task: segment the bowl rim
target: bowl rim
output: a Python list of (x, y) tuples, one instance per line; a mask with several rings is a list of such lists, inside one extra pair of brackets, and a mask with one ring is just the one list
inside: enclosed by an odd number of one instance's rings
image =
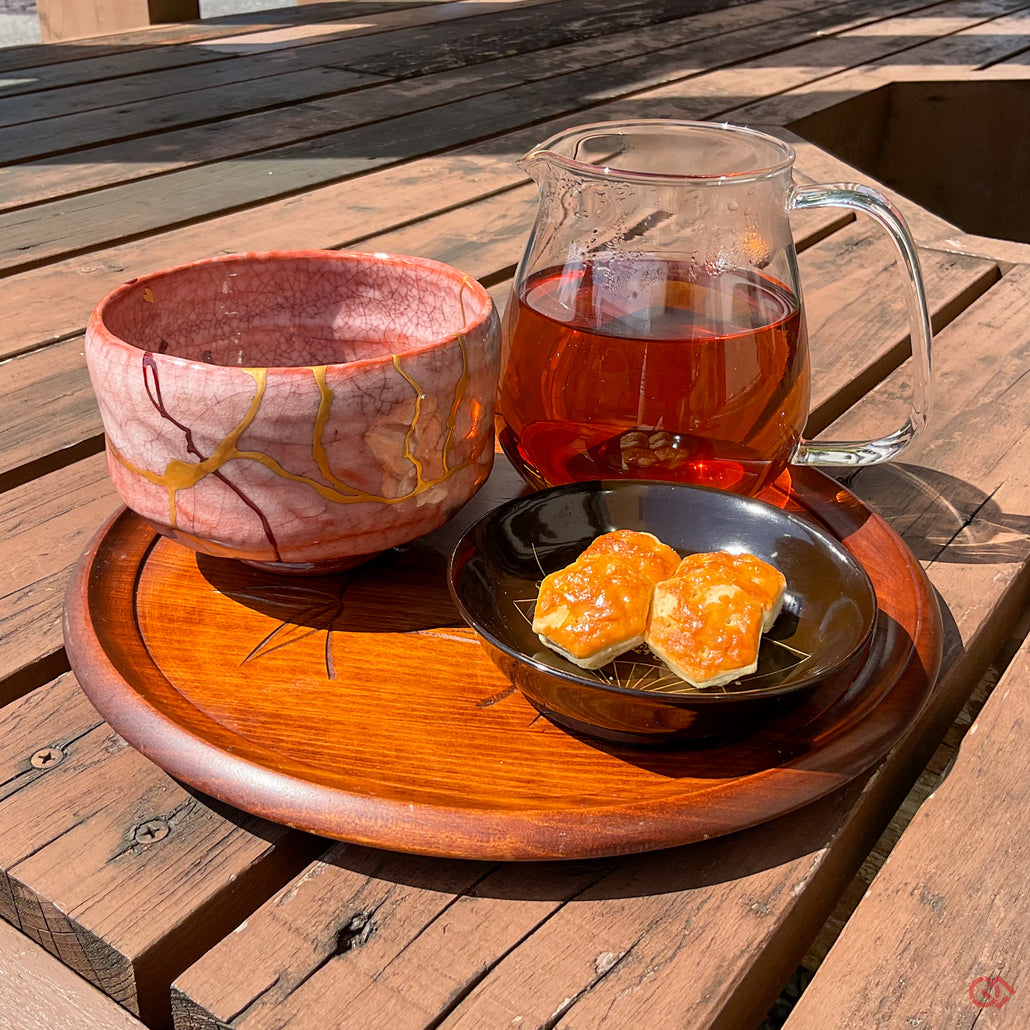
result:
[[(452, 550), (447, 567), (448, 586), (453, 600), (463, 618), (478, 635), (507, 656), (545, 675), (556, 677), (572, 685), (593, 688), (621, 696), (680, 706), (703, 704), (736, 704), (795, 693), (822, 682), (837, 673), (859, 654), (870, 639), (878, 617), (879, 607), (875, 589), (866, 569), (843, 544), (820, 527), (757, 497), (735, 494), (717, 488), (659, 480), (628, 479), (624, 480), (607, 479), (558, 485), (513, 498), (486, 512), (464, 531)], [(729, 693), (707, 692), (701, 688), (681, 693), (668, 693), (623, 686), (600, 678), (592, 678), (539, 662), (530, 655), (514, 648), (485, 628), (465, 604), (457, 590), (456, 579), (474, 549), (473, 538), (480, 526), (521, 504), (547, 497), (590, 490), (599, 493), (631, 487), (657, 487), (689, 492), (719, 495), (750, 507), (754, 507), (800, 527), (839, 555), (857, 573), (870, 601), (870, 615), (864, 632), (853, 648), (830, 668), (783, 684)]]
[[(242, 251), (205, 257), (146, 272), (125, 281), (112, 289), (96, 303), (90, 314), (85, 335), (87, 346), (102, 342), (105, 347), (117, 346), (135, 354), (152, 354), (155, 360), (190, 369), (202, 369), (205, 375), (220, 374), (224, 371), (237, 373), (243, 366), (213, 364), (168, 352), (150, 351), (125, 339), (107, 325), (105, 316), (110, 306), (133, 292), (165, 278), (207, 266), (306, 261), (339, 264), (375, 263), (415, 267), (436, 273), (468, 289), (470, 298), (465, 325), (456, 330), (415, 346), (402, 349), (388, 355), (326, 364), (327, 369), (345, 368), (354, 370), (427, 353), (476, 332), (490, 320), (495, 308), (491, 296), (477, 278), (445, 262), (417, 255), (380, 251), (316, 249), (286, 249), (282, 250)], [(299, 369), (310, 369), (310, 365), (245, 366), (263, 369), (271, 373), (283, 374)]]

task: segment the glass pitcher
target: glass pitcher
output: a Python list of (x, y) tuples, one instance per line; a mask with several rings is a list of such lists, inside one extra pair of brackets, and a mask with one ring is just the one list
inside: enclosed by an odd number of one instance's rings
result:
[[(497, 414), (500, 444), (523, 477), (536, 487), (593, 479), (634, 477), (698, 483), (753, 495), (791, 463), (852, 465), (880, 462), (896, 456), (926, 423), (931, 402), (931, 328), (915, 249), (902, 218), (888, 200), (867, 186), (841, 184), (798, 186), (792, 182), (793, 148), (762, 132), (723, 124), (654, 120), (591, 124), (565, 131), (533, 149), (520, 163), (539, 185), (540, 207), (507, 304)], [(906, 285), (915, 374), (910, 413), (901, 428), (878, 440), (834, 443), (808, 442), (802, 436), (810, 405), (810, 361), (796, 257), (788, 218), (790, 210), (837, 205), (866, 212), (884, 226), (898, 248)]]

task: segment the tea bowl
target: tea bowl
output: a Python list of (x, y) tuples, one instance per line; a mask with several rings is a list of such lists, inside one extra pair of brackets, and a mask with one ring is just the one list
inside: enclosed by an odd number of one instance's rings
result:
[[(742, 737), (784, 719), (802, 719), (832, 703), (842, 693), (868, 648), (878, 610), (875, 591), (866, 571), (843, 545), (811, 523), (761, 500), (706, 487), (642, 480), (607, 480), (552, 487), (508, 501), (487, 513), (464, 533), (454, 548), (449, 565), (449, 589), (460, 613), (477, 634), (492, 662), (538, 711), (558, 725), (581, 735), (621, 744), (699, 746)], [(531, 628), (536, 599), (543, 577), (573, 562), (593, 539), (616, 528), (650, 532), (681, 554), (722, 550), (751, 553), (779, 568), (788, 580), (782, 613), (762, 640), (756, 672), (717, 688), (697, 688), (681, 680), (643, 646), (596, 670), (584, 670), (543, 645)]]
[(499, 322), (490, 298), (478, 281), (447, 265), (421, 257), (338, 251), (279, 251), (218, 256), (141, 276), (116, 288), (96, 306), (87, 327), (86, 360), (105, 429), (109, 473), (123, 502), (163, 534), (202, 553), (245, 561), (272, 571), (325, 574), (347, 568), (441, 526), (480, 488), (493, 465), (493, 407), (500, 353)]

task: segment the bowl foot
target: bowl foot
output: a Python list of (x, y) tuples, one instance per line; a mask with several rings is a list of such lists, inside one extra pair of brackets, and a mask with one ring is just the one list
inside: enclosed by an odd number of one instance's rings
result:
[(382, 550), (364, 554), (310, 562), (279, 562), (241, 559), (244, 564), (256, 569), (281, 575), (293, 575), (312, 576), (329, 575), (343, 572), (363, 564), (384, 553)]

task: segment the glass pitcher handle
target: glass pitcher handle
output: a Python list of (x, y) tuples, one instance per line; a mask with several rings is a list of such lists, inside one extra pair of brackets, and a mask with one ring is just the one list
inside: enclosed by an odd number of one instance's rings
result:
[(898, 455), (927, 423), (932, 407), (932, 366), (931, 343), (932, 333), (922, 277), (914, 244), (902, 216), (893, 204), (878, 192), (866, 186), (840, 183), (795, 187), (788, 199), (788, 210), (838, 206), (867, 213), (885, 228), (897, 248), (907, 289), (906, 297), (914, 371), (910, 410), (906, 422), (893, 433), (875, 440), (863, 441), (801, 441), (792, 461), (802, 464), (866, 465), (886, 461)]

